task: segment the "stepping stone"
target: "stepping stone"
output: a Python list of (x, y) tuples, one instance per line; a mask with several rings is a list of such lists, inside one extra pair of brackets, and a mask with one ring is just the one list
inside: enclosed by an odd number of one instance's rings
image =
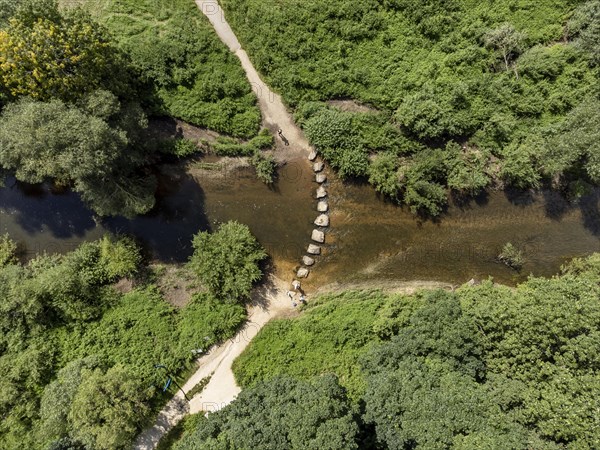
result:
[(320, 255), (321, 252), (321, 248), (318, 246), (313, 244), (309, 244), (307, 251), (309, 254), (314, 255)]
[(320, 183), (324, 183), (327, 179), (326, 175), (322, 173), (318, 173), (316, 176), (316, 182), (322, 184)]
[(314, 172), (321, 172), (324, 168), (324, 163), (322, 162), (317, 162), (313, 164), (313, 168)]
[(308, 158), (310, 161), (314, 161), (317, 157), (317, 154), (315, 150), (312, 150), (309, 155)]
[(297, 272), (297, 277), (300, 278), (304, 278), (308, 277), (310, 271), (309, 270), (309, 269), (302, 267)]
[(325, 239), (325, 235), (324, 232), (314, 229), (316, 230), (313, 230), (311, 237), (312, 240), (319, 243), (324, 243)]
[(307, 266), (311, 266), (315, 264), (315, 259), (312, 258), (308, 256), (303, 256), (302, 260), (303, 264)]
[(323, 188), (322, 186), (317, 189), (316, 194), (317, 199), (323, 198), (327, 196), (327, 192), (324, 187)]
[(321, 214), (315, 219), (314, 224), (321, 227), (328, 227), (329, 225), (329, 216), (325, 214)]
[(328, 211), (328, 203), (325, 201), (319, 201), (317, 207), (317, 209), (318, 211), (323, 213)]

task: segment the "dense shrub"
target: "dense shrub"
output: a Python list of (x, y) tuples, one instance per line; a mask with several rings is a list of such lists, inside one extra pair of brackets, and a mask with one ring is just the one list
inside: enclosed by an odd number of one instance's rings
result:
[[(361, 448), (588, 448), (595, 447), (600, 437), (593, 425), (599, 397), (598, 371), (600, 358), (595, 348), (600, 331), (600, 256), (596, 254), (586, 259), (577, 259), (562, 268), (561, 275), (551, 278), (531, 278), (514, 289), (486, 281), (477, 286), (465, 285), (454, 291), (426, 290), (410, 296), (377, 292), (350, 292), (319, 297), (299, 318), (278, 320), (266, 325), (233, 366), (236, 377), (251, 398), (270, 381), (286, 375), (305, 381), (323, 373), (335, 373), (361, 413), (355, 420), (362, 433)], [(245, 418), (234, 413), (242, 407), (234, 402), (213, 420), (219, 425), (226, 418), (229, 427), (243, 426)], [(199, 448), (212, 442), (207, 427), (201, 426), (193, 439)], [(287, 399), (278, 398), (268, 410), (285, 407)], [(224, 438), (228, 432), (218, 431)]]
[[(582, 178), (584, 182), (597, 183), (595, 168), (595, 158), (587, 150), (596, 133), (586, 125), (595, 117), (589, 103), (600, 104), (594, 91), (598, 85), (598, 1), (592, 0), (576, 5), (565, 0), (526, 1), (516, 7), (512, 1), (496, 1), (493, 8), (483, 4), (474, 5), (464, 1), (422, 2), (407, 0), (355, 2), (343, 0), (306, 4), (289, 2), (280, 8), (274, 0), (222, 0), (228, 19), (258, 69), (296, 111), (296, 118), (314, 144), (343, 177), (368, 175), (380, 191), (411, 204), (413, 210), (436, 215), (443, 211), (442, 191), (453, 189), (464, 195), (472, 195), (490, 186), (536, 187), (552, 181)], [(436, 180), (415, 170), (409, 184), (397, 193), (392, 181), (382, 189), (393, 176), (376, 177), (364, 155), (387, 151), (386, 159), (371, 158), (372, 163), (383, 164), (392, 152), (404, 161), (420, 155), (427, 147), (445, 149), (450, 142), (458, 142), (465, 151), (450, 153), (446, 172)], [(381, 112), (341, 112), (322, 103), (330, 99), (349, 98), (375, 107)], [(577, 113), (587, 109), (587, 119)]]
[(262, 272), (258, 264), (268, 256), (246, 226), (234, 221), (230, 221), (220, 226), (214, 233), (200, 232), (193, 239), (194, 254), (190, 258), (189, 266), (211, 293), (215, 297), (227, 302), (235, 302), (247, 299), (254, 284), (262, 278)]

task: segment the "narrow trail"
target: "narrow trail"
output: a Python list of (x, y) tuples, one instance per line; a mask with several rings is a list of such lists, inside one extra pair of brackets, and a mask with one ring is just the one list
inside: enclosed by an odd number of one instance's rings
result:
[(238, 57), (250, 83), (258, 99), (264, 125), (273, 132), (279, 129), (283, 130), (283, 135), (290, 141), (290, 145), (296, 153), (305, 156), (310, 152), (311, 147), (303, 132), (296, 124), (282, 101), (281, 96), (273, 92), (262, 80), (225, 18), (224, 13), (219, 4), (216, 0), (196, 0), (196, 4), (209, 20), (213, 26), (217, 34), (224, 44)]
[[(290, 301), (286, 294), (290, 286), (284, 281), (271, 276), (268, 282), (256, 291), (254, 301), (248, 312), (249, 316), (247, 323), (234, 338), (216, 347), (197, 361), (198, 369), (181, 388), (187, 393), (199, 382), (206, 377), (211, 377), (205, 388), (188, 403), (180, 391), (170, 400), (160, 412), (153, 426), (140, 434), (133, 447), (139, 450), (148, 450), (156, 448), (160, 439), (180, 421), (186, 414), (218, 410), (230, 403), (239, 394), (240, 390), (235, 381), (232, 366), (233, 362), (243, 351), (264, 325), (272, 319), (290, 310)], [(264, 125), (273, 133), (280, 128), (290, 143), (284, 157), (305, 157), (312, 150), (308, 141), (287, 110), (279, 95), (271, 91), (259, 76), (229, 25), (225, 20), (223, 11), (216, 0), (208, 1), (197, 0), (196, 4), (208, 18), (220, 38), (239, 59), (251, 85), (258, 99)]]

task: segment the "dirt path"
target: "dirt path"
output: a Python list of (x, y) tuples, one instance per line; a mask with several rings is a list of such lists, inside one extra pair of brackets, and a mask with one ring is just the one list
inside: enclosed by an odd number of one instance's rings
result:
[[(134, 445), (134, 449), (145, 450), (154, 449), (162, 437), (182, 419), (186, 414), (204, 411), (215, 411), (230, 403), (241, 390), (236, 383), (231, 369), (233, 362), (243, 351), (264, 325), (275, 317), (290, 312), (290, 302), (287, 296), (288, 283), (270, 276), (269, 282), (255, 292), (254, 304), (249, 310), (249, 319), (243, 329), (232, 339), (215, 348), (198, 360), (198, 369), (182, 387), (186, 393), (204, 378), (210, 376), (210, 381), (205, 388), (188, 403), (180, 391), (167, 404), (159, 414), (154, 426), (146, 430), (139, 436)], [(224, 17), (223, 12), (217, 2), (197, 0), (197, 5), (210, 21), (221, 40), (238, 56), (259, 102), (264, 126), (269, 128), (275, 135), (280, 128), (290, 145), (285, 147), (279, 139), (278, 150), (275, 155), (278, 160), (288, 160), (298, 157), (305, 157), (311, 149), (309, 144), (301, 130), (297, 127), (282, 101), (280, 96), (271, 91), (261, 79)]]
[(200, 394), (196, 395), (188, 404), (180, 391), (168, 402), (159, 414), (154, 426), (144, 431), (137, 439), (133, 448), (143, 450), (154, 449), (161, 438), (183, 418), (186, 414), (204, 411), (215, 411), (230, 403), (236, 397), (240, 390), (235, 381), (231, 367), (234, 360), (239, 356), (262, 327), (273, 318), (290, 312), (290, 301), (286, 295), (287, 283), (282, 280), (270, 277), (268, 281), (254, 292), (253, 304), (249, 309), (249, 318), (245, 326), (233, 338), (214, 348), (197, 361), (198, 370), (187, 381), (181, 388), (187, 393), (205, 377), (211, 377), (209, 382)]
[(216, 0), (196, 0), (197, 5), (210, 21), (219, 37), (239, 59), (253, 90), (258, 98), (263, 120), (263, 125), (276, 135), (277, 130), (281, 128), (284, 136), (289, 140), (290, 146), (279, 145), (275, 155), (277, 159), (289, 160), (301, 156), (306, 156), (310, 149), (310, 144), (299, 127), (294, 122), (290, 114), (282, 101), (281, 96), (273, 92), (262, 80), (226, 20), (222, 9)]

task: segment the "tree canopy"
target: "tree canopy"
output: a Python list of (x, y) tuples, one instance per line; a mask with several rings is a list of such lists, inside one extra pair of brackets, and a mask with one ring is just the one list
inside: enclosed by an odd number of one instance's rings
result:
[(234, 302), (248, 297), (254, 283), (261, 279), (262, 272), (258, 264), (266, 258), (266, 254), (246, 225), (233, 221), (221, 225), (215, 233), (201, 232), (195, 236), (193, 241), (194, 253), (190, 259), (189, 265), (198, 277), (214, 296), (229, 302)]

